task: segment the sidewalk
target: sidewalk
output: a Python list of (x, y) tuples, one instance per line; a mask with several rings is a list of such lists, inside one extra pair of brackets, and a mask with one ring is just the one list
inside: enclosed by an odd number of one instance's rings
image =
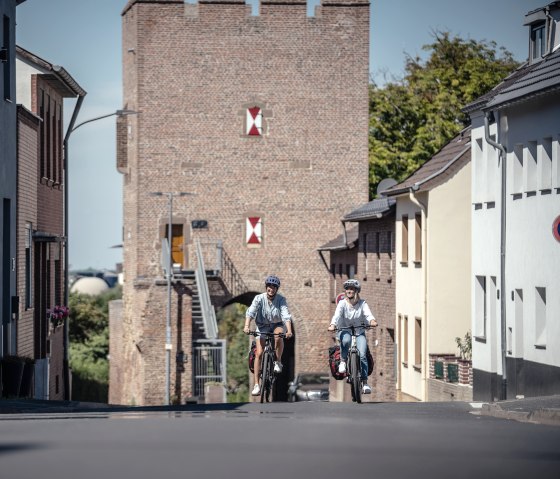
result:
[[(560, 426), (560, 395), (548, 396), (510, 400), (488, 403), (470, 403), (475, 413), (485, 416), (531, 423), (555, 426)], [(107, 404), (72, 401), (48, 401), (25, 399), (0, 399), (0, 414), (40, 414), (45, 413), (58, 414), (97, 412), (101, 413), (135, 411), (159, 411), (180, 410), (190, 407), (185, 405), (179, 406), (145, 406), (141, 407), (112, 405)], [(199, 405), (200, 408), (218, 408), (224, 405)]]
[(560, 426), (560, 395), (546, 396), (502, 401), (490, 403), (482, 403), (480, 411), (481, 415), (532, 423), (556, 426)]

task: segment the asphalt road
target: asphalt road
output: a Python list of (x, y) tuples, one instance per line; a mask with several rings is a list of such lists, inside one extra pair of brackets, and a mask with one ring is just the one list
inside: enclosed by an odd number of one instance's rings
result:
[(13, 479), (50, 478), (108, 479), (112, 478), (159, 479), (174, 477), (203, 479), (238, 478), (380, 478), (534, 478), (560, 478), (560, 427), (525, 423), (477, 415), (468, 403), (371, 403), (359, 405), (348, 403), (278, 403), (181, 407), (171, 411), (154, 410), (2, 415), (0, 419), (0, 477)]

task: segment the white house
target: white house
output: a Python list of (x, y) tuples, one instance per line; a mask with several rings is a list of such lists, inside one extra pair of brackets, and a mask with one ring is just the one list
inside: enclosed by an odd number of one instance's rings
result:
[(555, 1), (526, 15), (525, 25), (529, 26), (529, 60), (493, 90), (465, 108), (472, 121), (472, 273), (473, 393), (475, 400), (491, 400), (560, 393), (560, 251), (560, 2)]
[[(397, 389), (403, 400), (409, 397), (429, 401), (463, 399), (473, 399), (470, 384), (470, 360), (457, 357), (456, 338), (465, 338), (471, 327), (470, 297), (471, 255), (471, 164), (470, 129), (466, 128), (404, 181), (384, 191), (388, 198), (396, 198), (396, 293)], [(435, 362), (441, 365), (442, 375), (435, 375)], [(450, 375), (453, 367), (458, 368), (458, 373)]]

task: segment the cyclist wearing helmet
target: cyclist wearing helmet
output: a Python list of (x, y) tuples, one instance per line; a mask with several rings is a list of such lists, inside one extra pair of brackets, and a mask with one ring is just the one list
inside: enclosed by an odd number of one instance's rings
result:
[[(283, 296), (277, 293), (280, 286), (280, 279), (274, 275), (269, 275), (265, 280), (265, 293), (256, 295), (246, 313), (244, 331), (247, 335), (250, 330), (250, 321), (255, 320), (257, 332), (262, 332), (285, 333), (287, 339), (292, 337), (292, 329), (291, 316), (289, 312), (286, 300)], [(259, 377), (260, 369), (260, 361), (265, 342), (265, 338), (259, 337), (259, 341), (256, 342), (257, 347), (255, 356), (254, 369), (254, 381), (255, 385), (251, 394), (257, 397), (260, 393)], [(283, 350), (283, 339), (277, 336), (275, 339), (275, 350), (277, 360), (274, 365), (274, 371), (279, 374), (282, 370), (282, 365), (281, 361)]]
[[(349, 279), (344, 283), (345, 295), (345, 299), (338, 302), (335, 312), (330, 322), (329, 331), (334, 331), (336, 327), (343, 328), (362, 325), (367, 323), (371, 326), (377, 326), (377, 323), (366, 301), (358, 297), (362, 287), (357, 279)], [(355, 329), (358, 335), (357, 340), (357, 346), (360, 354), (362, 389), (362, 394), (371, 394), (371, 387), (367, 384), (368, 370), (367, 355), (366, 357), (367, 344), (364, 327), (359, 327)], [(341, 361), (339, 367), (339, 373), (346, 373), (346, 363), (351, 342), (351, 334), (349, 330), (342, 330), (338, 334), (341, 346)]]

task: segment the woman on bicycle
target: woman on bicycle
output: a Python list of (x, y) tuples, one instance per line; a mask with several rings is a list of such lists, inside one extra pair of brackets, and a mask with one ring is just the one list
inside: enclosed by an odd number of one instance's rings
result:
[[(250, 321), (255, 319), (256, 327), (256, 331), (264, 333), (266, 332), (278, 334), (285, 333), (286, 338), (292, 338), (292, 328), (291, 317), (286, 300), (283, 296), (277, 293), (280, 286), (280, 279), (274, 275), (269, 275), (265, 280), (265, 293), (256, 295), (246, 313), (244, 331), (247, 335), (250, 331)], [(256, 350), (254, 366), (254, 387), (251, 394), (257, 397), (260, 393), (259, 377), (261, 356), (265, 343), (264, 337), (259, 337), (259, 341), (256, 342), (257, 349)], [(274, 373), (280, 373), (283, 367), (281, 361), (284, 346), (282, 337), (276, 335), (275, 340), (275, 350), (277, 359), (274, 364)]]
[[(358, 326), (355, 331), (358, 335), (357, 340), (357, 346), (360, 356), (362, 388), (362, 394), (371, 394), (371, 387), (367, 384), (368, 370), (368, 365), (366, 353), (367, 349), (367, 341), (365, 335), (365, 330), (361, 325), (377, 326), (377, 323), (366, 301), (360, 298), (359, 293), (362, 287), (357, 279), (349, 279), (344, 283), (345, 299), (338, 302), (335, 312), (331, 320), (328, 330), (333, 331), (337, 328), (347, 328), (351, 326)], [(344, 329), (337, 334), (341, 345), (341, 361), (339, 367), (339, 373), (345, 373), (349, 347), (351, 343), (351, 334), (349, 329)]]

